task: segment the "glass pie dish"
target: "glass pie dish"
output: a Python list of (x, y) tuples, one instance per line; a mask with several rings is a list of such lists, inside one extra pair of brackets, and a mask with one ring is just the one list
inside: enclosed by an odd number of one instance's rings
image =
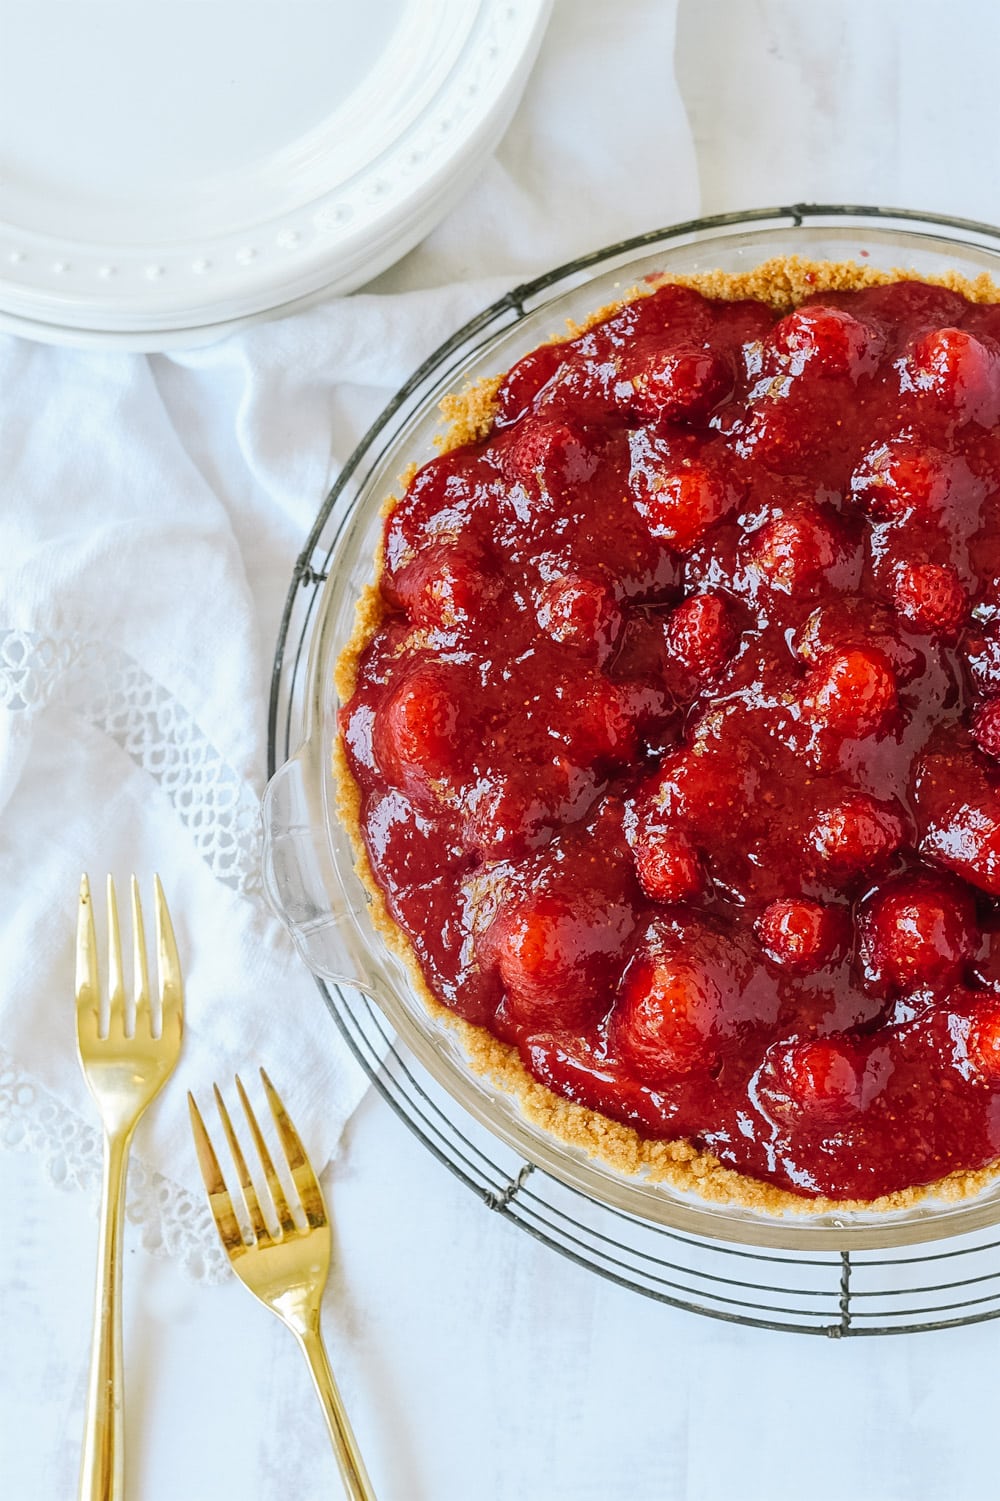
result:
[[(1000, 1185), (959, 1201), (929, 1198), (903, 1210), (769, 1213), (737, 1205), (715, 1204), (639, 1175), (627, 1176), (548, 1134), (523, 1115), (517, 1100), (472, 1070), (456, 1033), (433, 1017), (413, 992), (405, 966), (385, 944), (370, 917), (365, 889), (355, 871), (350, 840), (337, 819), (329, 753), (336, 734), (334, 663), (353, 632), (355, 603), (371, 579), (372, 557), (381, 534), (381, 507), (404, 469), (433, 457), (442, 397), (510, 367), (525, 353), (629, 292), (646, 275), (744, 271), (775, 256), (858, 262), (886, 270), (903, 268), (923, 277), (954, 271), (971, 280), (985, 272), (1000, 280), (999, 237), (989, 228), (888, 211), (806, 208), (726, 217), (658, 232), (600, 252), (516, 289), (449, 340), (399, 393), (356, 452), (323, 509), (296, 572), (277, 663), (272, 732), (283, 708), (285, 765), (273, 776), (265, 802), (265, 880), (271, 898), (316, 976), (360, 989), (376, 1003), (417, 1061), (458, 1104), (526, 1160), (580, 1192), (631, 1215), (711, 1238), (778, 1247), (838, 1249), (899, 1245), (968, 1231), (1000, 1219)], [(324, 587), (311, 593), (298, 651), (309, 650), (303, 672), (296, 657), (291, 694), (282, 676), (284, 639), (305, 585), (322, 574)]]

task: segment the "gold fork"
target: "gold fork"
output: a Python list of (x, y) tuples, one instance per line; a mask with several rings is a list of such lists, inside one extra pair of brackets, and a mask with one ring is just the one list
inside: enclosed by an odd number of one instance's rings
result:
[(123, 1493), (124, 1460), (121, 1304), (124, 1191), (130, 1146), (137, 1122), (175, 1067), (182, 1037), (183, 986), (172, 925), (159, 879), (155, 878), (155, 911), (161, 1024), (155, 1035), (149, 989), (143, 920), (136, 878), (131, 883), (134, 1021), (130, 1034), (126, 1030), (125, 992), (117, 901), (113, 880), (108, 877), (108, 1014), (106, 1031), (101, 1028), (100, 984), (94, 916), (88, 879), (83, 875), (80, 892), (76, 952), (76, 1007), (78, 1052), (84, 1075), (103, 1122), (104, 1152), (99, 1262), (93, 1342), (80, 1487), (80, 1501), (116, 1501)]
[[(247, 1095), (238, 1076), (235, 1083), (263, 1175), (277, 1228), (271, 1228), (218, 1086), (213, 1087), (216, 1103), (239, 1183), (239, 1213), (227, 1188), (214, 1148), (192, 1094), (188, 1100), (196, 1149), (213, 1217), (232, 1267), (247, 1289), (288, 1325), (305, 1355), (320, 1400), (349, 1501), (375, 1501), (374, 1494), (323, 1344), (319, 1312), (331, 1260), (331, 1231), (320, 1185), (295, 1128), (264, 1069), (260, 1075), (295, 1192), (301, 1225), (296, 1221)], [(248, 1226), (249, 1240), (245, 1239), (240, 1220)]]

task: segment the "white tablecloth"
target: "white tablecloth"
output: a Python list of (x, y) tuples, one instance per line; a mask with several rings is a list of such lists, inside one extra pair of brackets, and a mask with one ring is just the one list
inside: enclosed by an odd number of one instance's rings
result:
[[(993, 1324), (928, 1335), (838, 1342), (747, 1329), (678, 1312), (638, 1297), (566, 1261), (487, 1210), (415, 1141), (375, 1094), (368, 1093), (352, 1119), (326, 1179), (336, 1223), (336, 1269), (324, 1309), (331, 1352), (381, 1501), (732, 1501), (898, 1501), (977, 1501), (997, 1490), (989, 1447), (998, 1336)], [(988, 0), (961, 0), (945, 10), (932, 1), (680, 0), (675, 68), (694, 139), (704, 212), (798, 200), (879, 202), (1000, 220), (993, 65), (1000, 27)], [(143, 1501), (210, 1501), (237, 1493), (257, 1501), (336, 1496), (336, 1473), (302, 1361), (288, 1335), (235, 1284), (191, 1281), (173, 1258), (146, 1254), (140, 1227), (129, 1227), (126, 1276), (128, 1492)], [(54, 1187), (35, 1153), (0, 1152), (0, 1201), (7, 1205), (0, 1257), (0, 1494), (15, 1501), (63, 1501), (75, 1493), (89, 1345), (95, 1233), (95, 1194)], [(613, 20), (592, 24), (599, 5), (563, 0), (555, 31), (514, 126), (514, 134), (466, 205), (464, 256), (446, 227), (380, 282), (377, 293), (426, 287), (435, 266), (463, 278), (524, 272), (523, 245), (537, 246), (543, 264), (593, 242), (591, 204), (529, 219), (530, 242), (489, 217), (489, 187), (527, 170), (523, 141), (570, 160), (582, 120), (566, 108), (560, 69), (597, 63), (621, 108), (613, 149), (594, 153), (595, 193), (612, 172), (632, 183), (619, 199), (621, 235), (661, 222), (664, 200), (680, 215), (698, 207), (686, 183), (689, 143), (675, 128), (665, 162), (651, 133), (627, 128), (647, 117), (635, 90), (639, 60), (662, 43), (665, 8), (653, 1), (604, 7)], [(204, 356), (201, 391), (228, 377)], [(348, 393), (340, 418), (357, 424), (365, 404)], [(649, 215), (635, 186), (656, 170), (652, 183)], [(569, 46), (567, 29), (583, 14), (591, 19)], [(671, 57), (657, 58), (667, 88)]]

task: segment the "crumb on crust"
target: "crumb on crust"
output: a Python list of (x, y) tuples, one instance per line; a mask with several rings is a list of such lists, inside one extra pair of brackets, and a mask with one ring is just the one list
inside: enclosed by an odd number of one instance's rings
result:
[(446, 453), (484, 439), (492, 428), (496, 407), (496, 397), (504, 376), (485, 377), (460, 393), (446, 395), (439, 404), (448, 429), (434, 440), (440, 453)]
[[(337, 813), (348, 832), (360, 878), (368, 896), (370, 918), (379, 936), (406, 966), (413, 989), (433, 1021), (453, 1029), (470, 1068), (516, 1100), (526, 1119), (552, 1137), (622, 1174), (697, 1195), (706, 1202), (779, 1216), (854, 1211), (883, 1212), (905, 1210), (927, 1200), (956, 1203), (980, 1192), (997, 1177), (999, 1162), (978, 1170), (956, 1172), (928, 1185), (911, 1187), (870, 1201), (801, 1196), (728, 1168), (687, 1140), (668, 1141), (645, 1138), (633, 1129), (555, 1094), (528, 1074), (516, 1049), (450, 1011), (429, 990), (411, 942), (392, 917), (373, 873), (361, 829), (361, 795), (339, 736), (331, 753), (337, 792)], [(904, 268), (885, 270), (852, 262), (818, 262), (796, 257), (775, 257), (739, 273), (719, 271), (654, 277), (555, 336), (550, 342), (568, 342), (624, 305), (669, 284), (690, 287), (708, 297), (723, 300), (755, 299), (787, 312), (813, 295), (913, 280), (941, 286), (977, 303), (1000, 301), (1000, 289), (985, 272), (972, 280), (954, 272), (923, 276)], [(439, 405), (447, 427), (434, 442), (442, 454), (486, 438), (492, 428), (502, 374), (486, 378), (444, 398)], [(341, 704), (354, 694), (359, 658), (381, 624), (384, 608), (378, 585), (382, 565), (381, 544), (376, 554), (373, 582), (364, 589), (356, 608), (354, 630), (335, 667), (334, 686)], [(414, 463), (399, 479), (403, 494), (418, 467)], [(399, 498), (390, 495), (382, 512), (388, 516)]]

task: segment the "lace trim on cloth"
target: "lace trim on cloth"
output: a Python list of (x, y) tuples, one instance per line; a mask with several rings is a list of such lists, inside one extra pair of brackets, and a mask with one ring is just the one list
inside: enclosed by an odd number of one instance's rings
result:
[[(98, 1198), (102, 1175), (102, 1139), (100, 1130), (84, 1121), (17, 1068), (11, 1056), (0, 1047), (0, 1146), (31, 1152), (42, 1161), (49, 1180), (58, 1187), (83, 1189)], [(142, 1246), (151, 1253), (176, 1259), (185, 1273), (195, 1281), (220, 1282), (229, 1274), (228, 1262), (212, 1222), (207, 1202), (149, 1167), (133, 1154), (130, 1160), (126, 1204), (127, 1220), (140, 1227)]]
[(207, 738), (189, 713), (129, 655), (112, 644), (73, 636), (57, 639), (33, 632), (0, 629), (0, 707), (16, 712), (41, 709), (56, 696), (93, 726), (108, 736), (163, 788), (214, 876), (243, 895), (255, 895), (261, 890), (258, 798)]
[[(109, 643), (74, 636), (58, 639), (34, 632), (0, 629), (0, 707), (13, 712), (36, 712), (57, 698), (110, 738), (164, 790), (214, 877), (243, 895), (254, 898), (261, 892), (259, 806), (256, 795), (213, 745), (186, 709), (128, 654)], [(32, 1151), (41, 1158), (53, 1184), (98, 1192), (101, 1180), (102, 1133), (59, 1102), (0, 1048), (0, 1146)], [(141, 1231), (144, 1248), (176, 1259), (195, 1280), (218, 1281), (228, 1274), (228, 1265), (205, 1202), (133, 1157), (130, 1166), (126, 1215)]]

